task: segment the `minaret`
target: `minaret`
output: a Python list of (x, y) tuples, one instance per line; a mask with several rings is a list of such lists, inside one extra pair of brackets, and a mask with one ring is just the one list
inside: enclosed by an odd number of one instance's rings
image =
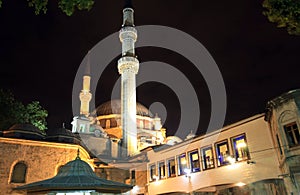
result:
[(137, 137), (136, 114), (136, 75), (138, 72), (139, 66), (139, 62), (135, 55), (135, 43), (137, 39), (137, 32), (134, 26), (134, 19), (133, 15), (134, 11), (131, 4), (131, 0), (126, 0), (126, 2), (123, 11), (123, 24), (121, 29), (119, 32), (119, 37), (122, 44), (122, 57), (118, 61), (118, 69), (121, 76), (121, 108), (122, 116), (121, 114), (122, 121), (122, 135), (123, 133), (122, 145), (124, 149), (122, 156), (130, 156), (134, 155), (137, 151)]
[(90, 92), (90, 82), (91, 78), (90, 73), (90, 63), (89, 56), (90, 54), (88, 53), (87, 65), (85, 71), (85, 73), (83, 77), (83, 86), (81, 91), (79, 95), (80, 101), (81, 102), (80, 107), (80, 116), (75, 116), (71, 124), (72, 124), (72, 132), (75, 133), (90, 133), (90, 121), (88, 117), (89, 117), (89, 103), (92, 97), (92, 95)]
[(91, 78), (90, 73), (90, 51), (88, 54), (87, 65), (85, 73), (83, 77), (83, 86), (79, 96), (81, 104), (80, 109), (80, 114), (85, 116), (88, 117), (90, 113), (89, 112), (89, 104), (91, 100), (92, 96), (92, 95), (90, 92), (90, 82)]

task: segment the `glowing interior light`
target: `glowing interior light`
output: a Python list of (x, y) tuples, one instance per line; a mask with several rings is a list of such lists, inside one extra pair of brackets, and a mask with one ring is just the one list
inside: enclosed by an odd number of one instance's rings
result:
[(236, 185), (236, 186), (241, 187), (246, 185), (246, 184), (242, 182), (238, 182)]
[(191, 170), (187, 168), (184, 169), (185, 174), (190, 174), (191, 172)]
[(228, 159), (227, 160), (230, 164), (234, 164), (236, 162), (235, 158), (234, 158), (230, 156), (226, 158)]
[(139, 189), (139, 187), (138, 186), (134, 186), (132, 190), (131, 190), (133, 194), (134, 194), (138, 193)]
[(247, 146), (245, 142), (242, 142), (237, 144), (237, 148), (242, 148)]

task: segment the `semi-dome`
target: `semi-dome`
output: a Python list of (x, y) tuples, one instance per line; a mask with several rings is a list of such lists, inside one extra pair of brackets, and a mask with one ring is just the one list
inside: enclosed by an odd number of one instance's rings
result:
[[(121, 114), (121, 101), (118, 99), (114, 100), (112, 100), (104, 103), (97, 107), (96, 110), (97, 116), (100, 116), (114, 114)], [(137, 102), (136, 105), (136, 109), (137, 115), (144, 116), (153, 117), (153, 115), (146, 107), (141, 104)]]

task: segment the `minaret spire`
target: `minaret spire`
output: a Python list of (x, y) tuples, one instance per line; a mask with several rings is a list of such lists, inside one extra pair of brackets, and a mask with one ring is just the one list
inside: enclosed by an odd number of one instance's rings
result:
[(123, 24), (121, 29), (119, 32), (119, 37), (122, 44), (122, 56), (118, 62), (118, 69), (121, 76), (121, 108), (122, 116), (121, 114), (122, 122), (122, 130), (123, 136), (122, 141), (122, 145), (125, 151), (122, 156), (130, 156), (134, 155), (137, 151), (137, 137), (136, 114), (136, 78), (135, 76), (138, 72), (139, 66), (139, 62), (135, 55), (135, 43), (137, 39), (137, 32), (134, 26), (134, 11), (130, 0), (126, 0), (125, 5), (123, 11)]
[(124, 8), (133, 8), (132, 3), (132, 1), (130, 0), (125, 0)]
[(80, 114), (84, 115), (87, 117), (88, 117), (90, 113), (89, 112), (89, 104), (92, 97), (92, 95), (90, 92), (90, 82), (91, 78), (90, 73), (90, 50), (88, 53), (87, 65), (86, 66), (85, 73), (83, 77), (83, 87), (81, 91), (79, 96), (81, 103), (80, 110)]

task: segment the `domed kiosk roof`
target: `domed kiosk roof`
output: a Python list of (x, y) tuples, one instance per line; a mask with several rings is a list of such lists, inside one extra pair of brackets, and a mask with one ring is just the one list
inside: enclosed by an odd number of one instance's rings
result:
[[(100, 116), (114, 114), (121, 114), (121, 100), (117, 99), (116, 99), (104, 103), (97, 107), (96, 110), (97, 116)], [(153, 117), (153, 115), (146, 107), (141, 104), (137, 102), (136, 105), (136, 109), (137, 115), (144, 116)]]
[(79, 154), (75, 160), (69, 162), (61, 168), (56, 176), (42, 181), (36, 182), (14, 188), (17, 190), (26, 190), (27, 192), (56, 191), (56, 192), (63, 191), (86, 190), (94, 190), (98, 192), (109, 193), (122, 193), (130, 190), (133, 186), (117, 182), (108, 180), (98, 177), (93, 171), (89, 164), (85, 162), (80, 159)]

